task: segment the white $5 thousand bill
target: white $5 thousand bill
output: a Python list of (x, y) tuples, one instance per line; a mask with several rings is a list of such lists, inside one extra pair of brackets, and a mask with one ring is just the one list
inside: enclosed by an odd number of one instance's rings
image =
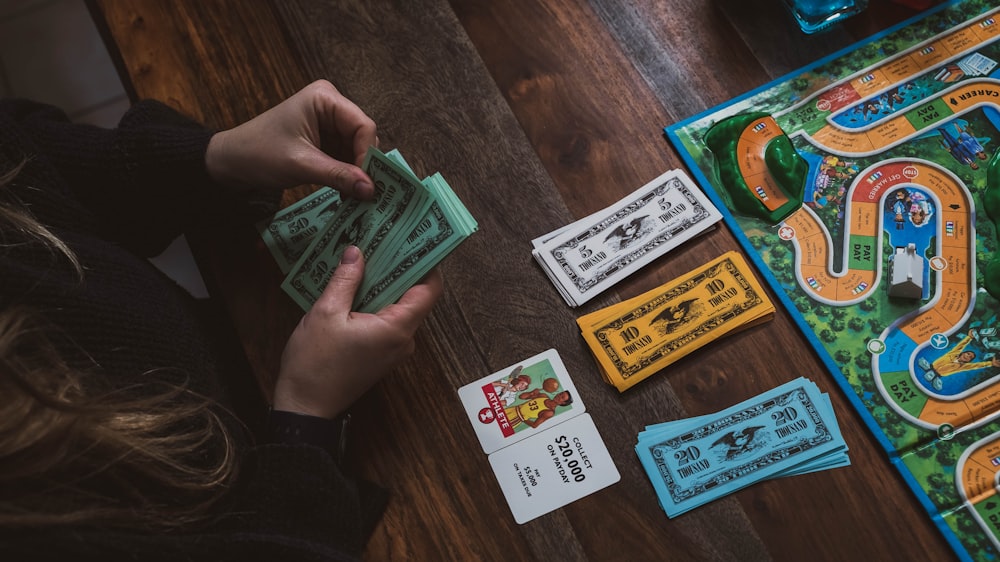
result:
[(579, 306), (647, 264), (688, 240), (702, 233), (721, 219), (721, 214), (686, 174), (680, 169), (666, 172), (613, 205), (559, 230), (555, 236), (534, 241), (533, 254), (570, 306)]

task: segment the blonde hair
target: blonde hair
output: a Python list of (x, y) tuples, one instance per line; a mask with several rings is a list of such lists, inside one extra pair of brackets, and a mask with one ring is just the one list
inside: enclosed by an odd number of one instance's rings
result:
[[(8, 244), (5, 230), (10, 230), (17, 237), (18, 235), (43, 242), (46, 248), (58, 253), (65, 257), (73, 267), (78, 275), (82, 277), (82, 269), (75, 255), (67, 245), (42, 224), (36, 220), (25, 209), (19, 205), (17, 199), (6, 190), (0, 193), (8, 196), (6, 201), (0, 200), (0, 247)], [(0, 189), (2, 189), (14, 179), (27, 162), (25, 159), (11, 170), (0, 176)]]
[[(180, 385), (147, 382), (127, 388), (112, 389), (97, 369), (72, 368), (56, 351), (72, 343), (33, 309), (12, 307), (0, 311), (0, 528), (32, 528), (82, 524), (150, 530), (174, 528), (205, 520), (239, 473), (233, 436), (215, 402)], [(24, 243), (41, 242), (55, 254), (64, 256), (82, 277), (82, 270), (71, 249), (21, 207), (0, 200), (0, 230), (19, 234)], [(0, 192), (23, 165), (0, 177)], [(5, 233), (1, 246), (9, 244)]]

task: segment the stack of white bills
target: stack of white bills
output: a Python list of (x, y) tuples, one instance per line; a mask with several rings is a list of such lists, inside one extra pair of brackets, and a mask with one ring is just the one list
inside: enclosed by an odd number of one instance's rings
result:
[(533, 255), (568, 304), (573, 307), (579, 306), (659, 257), (715, 225), (723, 217), (683, 170), (670, 170), (614, 204), (555, 231), (533, 240)]

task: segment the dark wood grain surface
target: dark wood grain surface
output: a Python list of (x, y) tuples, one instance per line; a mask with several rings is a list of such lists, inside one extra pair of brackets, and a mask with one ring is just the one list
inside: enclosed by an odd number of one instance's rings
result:
[[(214, 127), (228, 127), (252, 117), (317, 78), (328, 78), (377, 121), (382, 148), (398, 148), (419, 173), (442, 172), (479, 222), (480, 230), (443, 263), (446, 292), (420, 334), (416, 355), (364, 398), (355, 411), (357, 469), (392, 492), (390, 505), (365, 554), (370, 560), (948, 560), (955, 556), (786, 312), (780, 309), (772, 322), (712, 344), (622, 395), (603, 383), (574, 323), (577, 316), (655, 287), (739, 245), (724, 226), (666, 256), (580, 309), (569, 309), (530, 256), (531, 239), (605, 206), (682, 161), (663, 136), (663, 127), (723, 102), (915, 14), (910, 9), (875, 0), (864, 14), (816, 37), (801, 34), (777, 0), (634, 0), (424, 0), (420, 2), (287, 0), (282, 2), (93, 0), (92, 8), (134, 96), (158, 98)], [(664, 515), (633, 451), (637, 433), (647, 424), (718, 411), (803, 374), (830, 393), (850, 450), (851, 467), (758, 484), (672, 520)], [(621, 482), (525, 525), (516, 525), (455, 392), (460, 386), (550, 347), (558, 348), (621, 473)], [(192, 242), (210, 290), (224, 305), (264, 394), (269, 393), (283, 345), (300, 313), (279, 287), (282, 276), (250, 227), (196, 236)], [(283, 194), (287, 204), (312, 189), (305, 186)]]

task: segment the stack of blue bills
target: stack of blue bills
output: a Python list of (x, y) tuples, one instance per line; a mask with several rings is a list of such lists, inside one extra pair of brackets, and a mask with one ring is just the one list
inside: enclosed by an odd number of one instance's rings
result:
[(829, 397), (808, 379), (800, 378), (718, 413), (648, 426), (639, 434), (636, 451), (667, 515), (672, 517), (763, 480), (795, 475), (850, 465), (850, 460)]

